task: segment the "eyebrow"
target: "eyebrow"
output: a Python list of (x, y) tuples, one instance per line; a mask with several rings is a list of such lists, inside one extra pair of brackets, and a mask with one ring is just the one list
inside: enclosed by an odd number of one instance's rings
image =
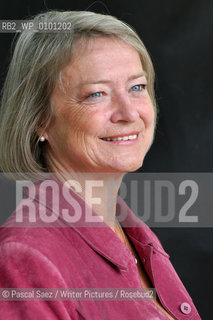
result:
[[(81, 86), (88, 84), (93, 84), (106, 83), (110, 83), (113, 81), (105, 79), (101, 79), (96, 81), (90, 80), (88, 80), (82, 81)], [(135, 75), (130, 76), (127, 81), (129, 82), (130, 81), (134, 80), (138, 78), (143, 77), (145, 76), (146, 78), (146, 72), (144, 71), (140, 73)]]

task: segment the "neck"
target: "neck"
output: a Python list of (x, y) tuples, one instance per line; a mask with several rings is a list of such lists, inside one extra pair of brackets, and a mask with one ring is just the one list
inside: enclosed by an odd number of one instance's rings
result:
[(69, 174), (61, 167), (50, 166), (49, 171), (54, 173), (55, 177), (60, 181), (64, 183), (82, 198), (103, 220), (109, 226), (115, 231), (117, 227), (116, 218), (116, 207), (118, 191), (123, 177), (125, 173), (107, 173), (93, 172), (91, 173), (87, 172), (85, 173), (73, 171)]

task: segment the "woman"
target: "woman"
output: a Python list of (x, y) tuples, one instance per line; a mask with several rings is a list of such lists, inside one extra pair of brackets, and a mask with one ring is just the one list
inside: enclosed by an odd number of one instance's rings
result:
[(11, 301), (5, 297), (1, 303), (1, 314), (7, 319), (126, 319), (200, 319), (191, 299), (177, 275), (159, 241), (149, 228), (136, 218), (128, 207), (116, 196), (124, 174), (140, 167), (153, 139), (156, 119), (156, 110), (153, 85), (154, 73), (151, 61), (146, 49), (137, 35), (129, 26), (113, 17), (89, 12), (47, 12), (34, 18), (35, 25), (39, 26), (50, 23), (71, 25), (71, 30), (60, 32), (23, 32), (18, 39), (5, 84), (1, 110), (0, 149), (0, 163), (2, 171), (13, 177), (17, 173), (20, 179), (38, 181), (24, 189), (24, 198), (16, 210), (4, 225), (0, 234), (0, 284), (2, 288), (135, 288), (156, 288), (157, 298), (152, 301), (138, 300), (133, 298), (126, 301), (116, 299), (99, 301), (93, 299), (89, 301), (48, 297), (43, 301)]

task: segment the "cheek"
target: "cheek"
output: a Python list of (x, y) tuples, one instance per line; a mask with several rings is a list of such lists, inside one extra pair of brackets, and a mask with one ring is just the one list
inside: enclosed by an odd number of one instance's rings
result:
[(78, 128), (77, 125), (76, 126), (76, 130), (81, 127), (82, 132), (93, 137), (99, 135), (101, 130), (103, 130), (103, 129), (108, 121), (109, 117), (109, 111), (105, 112), (103, 108), (92, 107), (90, 108), (87, 107), (81, 114), (80, 117), (81, 121), (78, 121)]
[(72, 105), (67, 103), (62, 107), (59, 109), (55, 111), (55, 115), (51, 125), (50, 132), (51, 130), (52, 135), (56, 135), (66, 139), (70, 136), (75, 136), (80, 134), (87, 130), (89, 117), (88, 116), (87, 112), (85, 112), (85, 109), (81, 106), (76, 105)]
[(141, 119), (144, 121), (146, 127), (154, 126), (155, 122), (155, 110), (153, 105), (152, 104), (151, 100), (148, 95), (141, 102), (139, 111)]

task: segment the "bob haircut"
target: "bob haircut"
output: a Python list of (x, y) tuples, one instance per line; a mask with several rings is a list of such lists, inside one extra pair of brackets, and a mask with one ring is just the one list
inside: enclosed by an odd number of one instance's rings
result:
[(51, 94), (56, 84), (60, 79), (60, 73), (64, 67), (68, 64), (72, 56), (72, 52), (75, 46), (75, 41), (79, 39), (87, 41), (98, 36), (118, 38), (134, 48), (139, 53), (143, 68), (147, 76), (147, 89), (156, 112), (156, 105), (154, 93), (154, 69), (149, 55), (142, 41), (133, 29), (125, 23), (112, 16), (86, 11), (49, 11), (38, 15), (33, 18), (34, 23), (50, 23), (54, 24), (64, 23), (71, 24), (71, 30), (63, 32), (42, 32), (24, 31), (20, 34), (15, 46), (13, 55), (3, 89), (1, 104), (0, 123), (0, 169), (9, 177), (15, 179), (20, 178), (38, 180), (44, 179), (48, 171), (45, 161), (45, 149), (47, 146), (47, 142), (42, 143), (38, 140), (51, 121), (52, 115), (52, 110), (50, 102)]

